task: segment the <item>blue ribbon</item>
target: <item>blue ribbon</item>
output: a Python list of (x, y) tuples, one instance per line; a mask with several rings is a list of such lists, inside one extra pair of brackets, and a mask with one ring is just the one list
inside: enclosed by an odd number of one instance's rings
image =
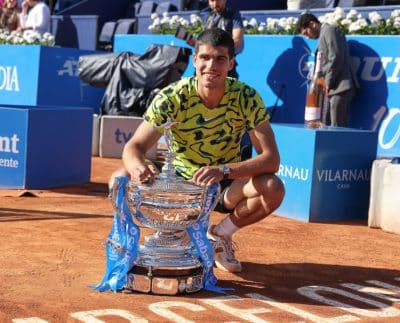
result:
[(140, 233), (138, 226), (133, 223), (130, 211), (127, 205), (125, 195), (128, 179), (126, 176), (117, 177), (113, 187), (113, 191), (117, 190), (116, 194), (114, 216), (111, 230), (106, 241), (106, 271), (100, 284), (91, 287), (101, 292), (110, 290), (115, 292), (124, 288), (127, 286), (127, 273), (132, 267), (137, 256), (138, 244)]
[(233, 290), (229, 288), (223, 288), (216, 286), (217, 280), (214, 274), (213, 269), (214, 260), (213, 253), (213, 249), (206, 235), (209, 221), (209, 214), (214, 208), (218, 200), (219, 183), (215, 183), (208, 188), (203, 205), (202, 213), (196, 223), (186, 229), (205, 269), (204, 280), (204, 289), (206, 290), (225, 294), (227, 290)]

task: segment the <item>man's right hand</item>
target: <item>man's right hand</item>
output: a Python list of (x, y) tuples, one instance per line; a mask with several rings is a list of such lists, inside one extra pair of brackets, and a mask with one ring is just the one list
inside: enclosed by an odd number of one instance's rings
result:
[(131, 167), (128, 170), (129, 173), (132, 181), (142, 183), (150, 183), (154, 182), (155, 177), (158, 173), (158, 171), (154, 165), (149, 162), (148, 164), (138, 164), (135, 166)]

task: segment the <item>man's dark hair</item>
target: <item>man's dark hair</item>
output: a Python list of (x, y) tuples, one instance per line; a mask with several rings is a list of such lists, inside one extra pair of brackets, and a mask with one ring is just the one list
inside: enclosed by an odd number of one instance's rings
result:
[(229, 59), (234, 57), (234, 42), (230, 34), (223, 30), (219, 28), (210, 28), (201, 33), (197, 39), (195, 47), (195, 53), (197, 54), (199, 50), (199, 46), (204, 45), (219, 46), (226, 47), (228, 50)]
[(302, 29), (304, 29), (308, 27), (310, 23), (311, 22), (313, 21), (320, 24), (320, 22), (316, 16), (312, 14), (308, 13), (301, 14), (297, 22), (296, 29), (297, 34), (300, 34)]

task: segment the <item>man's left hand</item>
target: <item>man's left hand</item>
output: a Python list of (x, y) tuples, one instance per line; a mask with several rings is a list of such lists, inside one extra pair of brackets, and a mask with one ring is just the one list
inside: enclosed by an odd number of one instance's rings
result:
[(212, 183), (220, 182), (223, 178), (223, 174), (218, 166), (204, 166), (197, 170), (194, 175), (191, 181), (198, 185), (202, 185), (207, 186), (214, 184)]

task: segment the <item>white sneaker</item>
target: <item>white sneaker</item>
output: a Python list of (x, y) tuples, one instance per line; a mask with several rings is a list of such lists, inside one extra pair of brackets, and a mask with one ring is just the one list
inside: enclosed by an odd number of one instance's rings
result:
[(213, 233), (215, 225), (211, 225), (207, 233), (207, 236), (211, 243), (213, 247), (214, 253), (214, 259), (216, 266), (220, 269), (230, 272), (242, 272), (242, 266), (240, 262), (235, 258), (234, 251), (238, 249), (236, 244), (231, 240), (224, 237), (219, 236)]

